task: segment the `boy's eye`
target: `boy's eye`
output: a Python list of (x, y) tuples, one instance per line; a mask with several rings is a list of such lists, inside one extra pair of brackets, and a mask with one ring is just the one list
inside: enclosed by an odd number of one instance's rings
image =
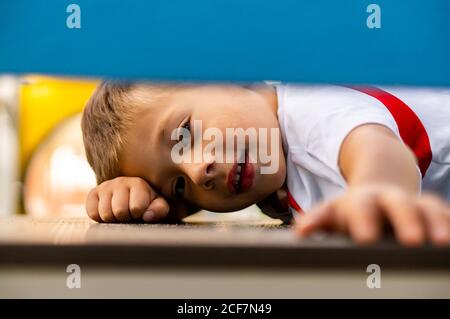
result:
[[(178, 142), (184, 141), (182, 142), (186, 143), (190, 142), (191, 133), (190, 135), (191, 129), (191, 124), (189, 121), (185, 121), (187, 122), (183, 124), (184, 125), (179, 128), (184, 129), (183, 131), (178, 134)], [(184, 135), (182, 132), (184, 131)], [(186, 133), (189, 132), (189, 134)], [(188, 131), (185, 131), (186, 130)]]
[(183, 198), (185, 187), (185, 179), (182, 177), (178, 177), (175, 184), (175, 188), (174, 192), (176, 197), (181, 198)]
[(182, 127), (188, 130), (189, 132), (190, 130), (190, 123), (188, 120)]
[[(187, 122), (183, 124), (180, 128), (184, 129), (190, 132), (191, 128), (190, 126), (190, 122), (188, 120)], [(178, 142), (182, 141), (184, 136), (184, 135), (180, 133), (178, 137)]]

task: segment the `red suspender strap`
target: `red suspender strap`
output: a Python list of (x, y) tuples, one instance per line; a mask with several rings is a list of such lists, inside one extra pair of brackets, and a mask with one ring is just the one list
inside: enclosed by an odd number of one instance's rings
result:
[(389, 110), (398, 126), (400, 135), (406, 145), (408, 145), (413, 151), (418, 161), (418, 164), (423, 178), (431, 162), (432, 157), (432, 153), (429, 138), (425, 128), (419, 118), (410, 107), (398, 98), (387, 92), (375, 87), (355, 87), (351, 86), (350, 88), (369, 95), (375, 98), (385, 105), (385, 107)]
[(289, 206), (297, 212), (299, 213), (303, 213), (303, 211), (299, 205), (295, 200), (291, 194), (289, 190), (287, 191), (288, 201)]

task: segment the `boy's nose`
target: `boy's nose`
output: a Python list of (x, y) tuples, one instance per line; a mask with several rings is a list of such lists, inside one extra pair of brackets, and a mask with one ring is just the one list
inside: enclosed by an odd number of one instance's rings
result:
[(214, 163), (192, 163), (190, 164), (186, 164), (183, 169), (185, 174), (190, 178), (193, 183), (207, 190), (213, 189), (214, 185), (215, 174)]

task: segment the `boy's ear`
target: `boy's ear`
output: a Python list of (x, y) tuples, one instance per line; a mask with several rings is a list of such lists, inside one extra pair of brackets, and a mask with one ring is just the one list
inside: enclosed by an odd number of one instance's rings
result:
[(164, 222), (171, 223), (179, 223), (183, 220), (182, 219), (197, 212), (201, 210), (201, 209), (191, 204), (187, 203), (184, 201), (182, 201), (173, 200), (168, 202), (170, 207), (169, 214), (164, 218)]

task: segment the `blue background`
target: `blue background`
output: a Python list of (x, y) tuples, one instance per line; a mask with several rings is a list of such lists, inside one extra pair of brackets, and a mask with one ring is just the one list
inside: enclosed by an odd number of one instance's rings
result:
[[(308, 1), (292, 0), (265, 1), (261, 0), (156, 0), (152, 1), (86, 0), (0, 0), (0, 72), (15, 73), (37, 72), (54, 74), (171, 80), (209, 80), (244, 81), (277, 80), (302, 82), (379, 83), (450, 86), (450, 1), (446, 0), (312, 0)], [(81, 6), (81, 29), (67, 29), (66, 24), (66, 8), (71, 2)], [(368, 15), (366, 8), (372, 2), (381, 6), (382, 29), (367, 29), (366, 22)]]

